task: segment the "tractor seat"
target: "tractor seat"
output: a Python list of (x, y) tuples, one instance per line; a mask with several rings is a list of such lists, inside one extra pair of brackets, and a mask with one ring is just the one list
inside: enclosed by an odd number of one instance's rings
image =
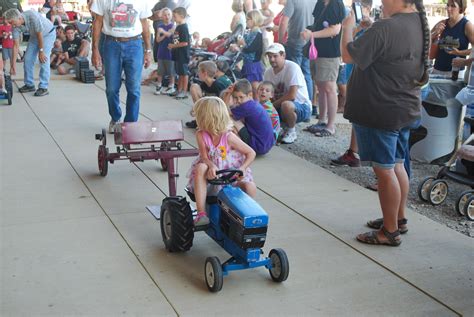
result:
[[(206, 204), (210, 205), (213, 204), (217, 204), (217, 196), (207, 196), (206, 199)], [(185, 188), (185, 191), (189, 197), (193, 202), (196, 202), (194, 193), (193, 193), (187, 188)]]

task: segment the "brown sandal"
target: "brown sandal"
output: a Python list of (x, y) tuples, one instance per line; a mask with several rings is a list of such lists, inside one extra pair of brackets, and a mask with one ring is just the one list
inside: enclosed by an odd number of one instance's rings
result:
[[(368, 221), (367, 224), (367, 226), (373, 229), (381, 229), (383, 225), (383, 218), (379, 218), (377, 219)], [(407, 221), (406, 217), (402, 219), (398, 219), (398, 228), (401, 234), (404, 234), (408, 232)]]
[[(401, 239), (399, 238), (400, 234), (399, 230), (395, 230), (397, 231), (391, 233), (386, 230), (385, 227), (382, 226), (381, 230), (377, 231), (365, 232), (367, 233), (359, 234), (356, 238), (357, 240), (363, 243), (375, 245), (379, 245), (398, 246), (402, 243)], [(383, 235), (387, 238), (387, 241), (383, 241), (379, 240), (378, 236), (378, 232), (382, 231)]]

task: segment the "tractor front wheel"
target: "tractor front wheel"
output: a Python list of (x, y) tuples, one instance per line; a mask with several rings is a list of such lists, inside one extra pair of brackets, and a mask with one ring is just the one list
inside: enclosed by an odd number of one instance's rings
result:
[(187, 251), (192, 247), (194, 235), (192, 211), (189, 204), (184, 197), (178, 196), (176, 197), (169, 197), (164, 199), (161, 208), (160, 221), (161, 233), (166, 249), (170, 252), (182, 252)]
[(221, 290), (223, 285), (223, 273), (222, 266), (219, 259), (216, 257), (207, 257), (205, 264), (205, 278), (208, 289), (212, 292), (217, 292)]
[(278, 249), (273, 249), (269, 252), (269, 256), (271, 263), (271, 268), (269, 269), (270, 275), (273, 281), (277, 282), (281, 282), (285, 281), (288, 277), (289, 273), (289, 263), (288, 258), (284, 250), (277, 248)]

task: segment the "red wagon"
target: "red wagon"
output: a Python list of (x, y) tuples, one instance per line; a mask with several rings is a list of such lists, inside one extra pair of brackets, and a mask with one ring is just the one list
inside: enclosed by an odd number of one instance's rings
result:
[(187, 149), (183, 149), (180, 142), (184, 140), (182, 125), (180, 120), (122, 123), (116, 126), (114, 135), (114, 139), (117, 149), (117, 153), (110, 153), (106, 141), (106, 132), (103, 128), (101, 133), (95, 135), (96, 140), (103, 142), (98, 149), (98, 164), (100, 175), (105, 177), (108, 172), (108, 162), (112, 164), (118, 160), (128, 160), (131, 162), (141, 162), (147, 160), (159, 160), (163, 169), (168, 172), (168, 176), (169, 192), (170, 196), (176, 196), (176, 182), (179, 175), (177, 173), (174, 159), (181, 157), (190, 157), (198, 155), (198, 150), (193, 148)]

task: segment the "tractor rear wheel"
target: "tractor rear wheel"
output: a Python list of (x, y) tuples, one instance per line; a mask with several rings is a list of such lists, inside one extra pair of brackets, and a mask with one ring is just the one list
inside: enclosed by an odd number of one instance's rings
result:
[(168, 197), (164, 199), (161, 207), (160, 224), (162, 237), (166, 248), (169, 252), (182, 252), (187, 251), (192, 247), (194, 235), (193, 215), (189, 204), (184, 197), (178, 196), (176, 197)]

